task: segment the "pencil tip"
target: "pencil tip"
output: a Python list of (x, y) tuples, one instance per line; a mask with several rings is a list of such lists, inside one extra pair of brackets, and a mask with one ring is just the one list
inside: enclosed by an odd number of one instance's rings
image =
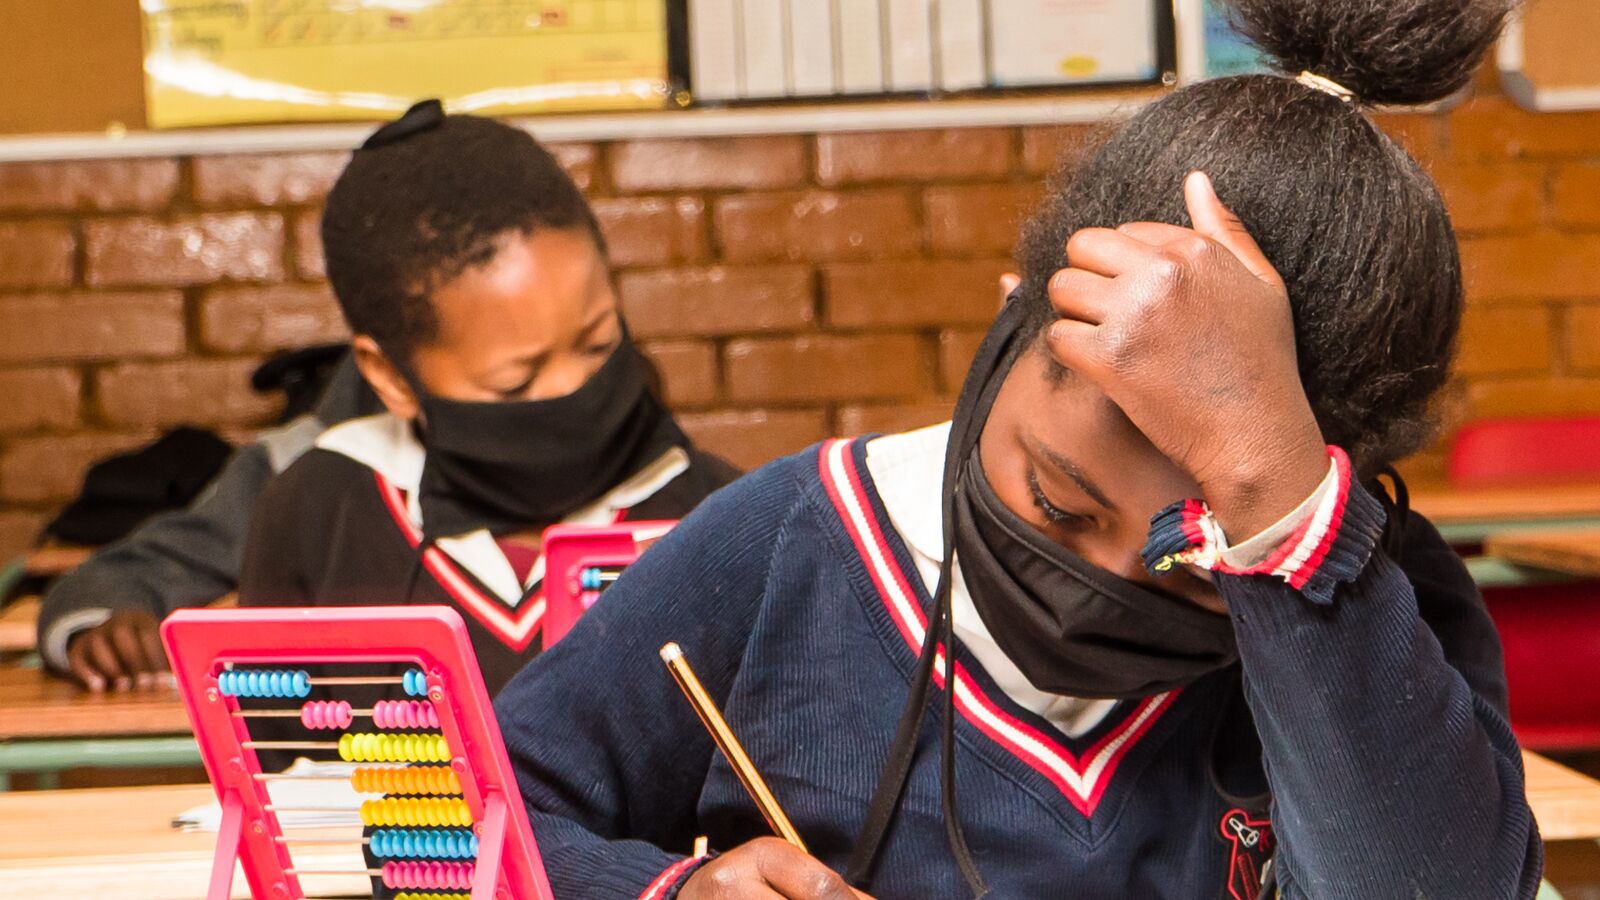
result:
[(670, 662), (682, 658), (683, 654), (680, 646), (675, 642), (669, 642), (660, 648), (659, 652), (661, 659), (665, 662)]

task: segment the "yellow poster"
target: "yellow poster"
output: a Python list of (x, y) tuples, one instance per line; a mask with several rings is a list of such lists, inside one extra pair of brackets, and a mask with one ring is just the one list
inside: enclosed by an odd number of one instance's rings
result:
[(389, 118), (423, 97), (442, 97), (451, 111), (492, 114), (664, 107), (670, 94), (665, 0), (141, 0), (144, 20), (147, 121), (154, 128), (235, 123)]

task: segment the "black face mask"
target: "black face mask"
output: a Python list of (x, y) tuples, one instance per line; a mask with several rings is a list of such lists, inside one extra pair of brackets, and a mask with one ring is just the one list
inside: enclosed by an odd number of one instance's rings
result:
[(1037, 689), (1061, 695), (1088, 698), (1138, 698), (1182, 686), (1237, 660), (1233, 628), (1226, 616), (1207, 611), (1185, 600), (1153, 592), (1092, 565), (1043, 535), (1004, 505), (989, 485), (976, 452), (964, 467), (955, 506), (954, 543), (963, 576), (979, 615), (999, 646)]
[(426, 457), (418, 495), (427, 536), (433, 539), (485, 527), (496, 534), (555, 522), (591, 502), (674, 447), (688, 443), (671, 416), (648, 387), (646, 363), (626, 338), (595, 374), (571, 394), (541, 401), (467, 402), (440, 398), (419, 390)]

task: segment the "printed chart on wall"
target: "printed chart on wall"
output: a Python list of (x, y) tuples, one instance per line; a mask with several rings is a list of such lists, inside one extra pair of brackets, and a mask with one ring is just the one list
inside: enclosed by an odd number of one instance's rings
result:
[(147, 117), (152, 128), (236, 123), (387, 118), (421, 97), (441, 96), (453, 111), (491, 114), (660, 108), (671, 94), (666, 6), (658, 0), (202, 0), (143, 0)]

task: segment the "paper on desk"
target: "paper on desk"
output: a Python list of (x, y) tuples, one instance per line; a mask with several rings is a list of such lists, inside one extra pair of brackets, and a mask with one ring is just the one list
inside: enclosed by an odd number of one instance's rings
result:
[[(348, 780), (355, 765), (341, 762), (316, 761), (300, 758), (282, 774), (298, 777), (292, 780), (275, 780), (267, 782), (267, 790), (274, 806), (282, 809), (276, 815), (282, 829), (328, 826), (361, 826), (359, 807), (366, 797), (355, 792)], [(184, 811), (174, 818), (174, 826), (185, 832), (216, 832), (220, 830), (221, 803), (213, 802)]]

